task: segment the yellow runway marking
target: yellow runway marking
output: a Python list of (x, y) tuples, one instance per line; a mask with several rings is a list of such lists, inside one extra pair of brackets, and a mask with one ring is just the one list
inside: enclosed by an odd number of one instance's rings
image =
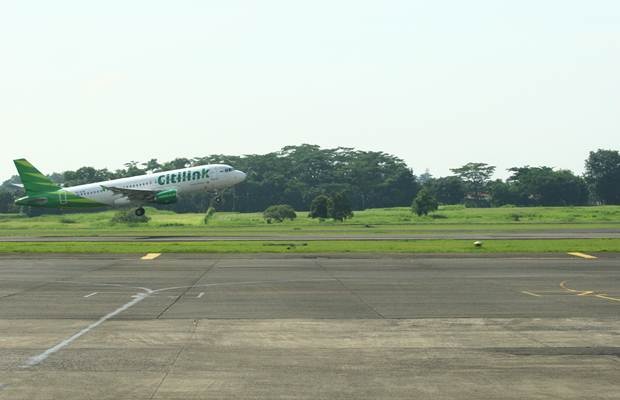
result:
[(581, 291), (576, 290), (569, 288), (564, 285), (566, 285), (566, 281), (562, 281), (560, 284), (560, 287), (565, 290), (574, 293), (580, 293)]
[(141, 257), (141, 260), (152, 260), (160, 256), (162, 254), (160, 253), (147, 253), (145, 256)]
[(594, 296), (603, 299), (620, 302), (620, 298), (616, 298), (608, 296), (605, 294), (598, 294)]
[(596, 258), (598, 257), (587, 254), (579, 252), (568, 252), (567, 254), (578, 257), (586, 259), (598, 259)]
[(540, 297), (542, 296), (538, 294), (537, 294), (527, 291), (521, 291), (521, 293), (526, 294), (531, 296)]
[(607, 293), (596, 293), (595, 291), (585, 290), (586, 291), (572, 289), (567, 287), (566, 284), (567, 281), (563, 281), (559, 284), (561, 288), (568, 292), (576, 294), (578, 296), (591, 296), (606, 300), (620, 302), (620, 298), (612, 297), (607, 295)]

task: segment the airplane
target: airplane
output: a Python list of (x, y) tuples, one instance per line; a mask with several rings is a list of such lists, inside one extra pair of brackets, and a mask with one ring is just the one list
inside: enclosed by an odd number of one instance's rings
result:
[(22, 183), (18, 186), (25, 188), (26, 196), (19, 198), (15, 201), (16, 205), (53, 208), (83, 208), (109, 206), (115, 207), (132, 205), (136, 206), (135, 215), (142, 216), (145, 212), (143, 206), (147, 204), (170, 204), (176, 202), (178, 194), (199, 191), (219, 191), (245, 181), (245, 173), (225, 164), (212, 164), (160, 172), (69, 187), (62, 187), (50, 180), (25, 159), (18, 159), (14, 162)]

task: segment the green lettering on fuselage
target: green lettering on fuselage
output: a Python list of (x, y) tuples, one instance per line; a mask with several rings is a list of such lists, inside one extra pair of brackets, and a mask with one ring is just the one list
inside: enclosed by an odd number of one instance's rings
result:
[(179, 172), (175, 174), (171, 174), (161, 175), (157, 177), (157, 183), (160, 185), (164, 185), (172, 183), (178, 183), (187, 181), (191, 181), (209, 178), (209, 169), (203, 168), (199, 171), (187, 171)]

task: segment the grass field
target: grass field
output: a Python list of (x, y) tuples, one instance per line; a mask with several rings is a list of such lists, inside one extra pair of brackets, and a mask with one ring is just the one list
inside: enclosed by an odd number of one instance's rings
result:
[[(417, 217), (406, 208), (375, 209), (355, 212), (355, 217), (344, 222), (314, 220), (306, 217), (307, 212), (299, 212), (297, 220), (267, 224), (260, 213), (216, 213), (205, 226), (202, 214), (178, 214), (168, 211), (147, 209), (152, 219), (147, 223), (131, 225), (110, 223), (115, 211), (30, 217), (18, 215), (0, 215), (0, 236), (110, 236), (110, 241), (98, 242), (25, 242), (0, 244), (0, 253), (55, 253), (59, 252), (78, 253), (136, 253), (159, 252), (242, 253), (369, 253), (373, 252), (408, 253), (488, 253), (567, 252), (571, 251), (592, 252), (620, 252), (620, 239), (502, 240), (487, 240), (481, 248), (474, 248), (470, 240), (443, 240), (335, 241), (321, 240), (304, 242), (294, 238), (299, 235), (336, 234), (361, 234), (447, 232), (469, 232), (559, 231), (569, 229), (620, 229), (620, 206), (576, 207), (469, 209), (457, 206), (448, 206), (429, 216)], [(257, 237), (275, 234), (291, 235), (286, 241), (260, 241), (176, 242), (113, 242), (113, 236), (231, 236), (240, 235)]]
[(0, 247), (0, 253), (147, 253), (151, 252), (164, 253), (476, 253), (480, 254), (495, 253), (547, 253), (584, 252), (589, 253), (620, 252), (620, 239), (563, 239), (559, 240), (493, 240), (485, 241), (482, 248), (475, 248), (470, 240), (400, 240), (378, 241), (232, 241), (202, 242), (43, 242), (31, 242), (3, 243)]
[(364, 234), (396, 233), (477, 231), (482, 232), (527, 231), (575, 229), (620, 229), (620, 206), (572, 207), (540, 207), (526, 208), (508, 207), (485, 209), (474, 209), (457, 206), (446, 206), (430, 216), (418, 217), (405, 208), (375, 209), (355, 212), (355, 217), (344, 222), (324, 221), (307, 218), (307, 212), (298, 212), (297, 220), (280, 223), (267, 224), (260, 213), (216, 213), (206, 226), (203, 222), (204, 214), (178, 214), (168, 211), (148, 209), (146, 213), (153, 218), (146, 224), (112, 224), (110, 221), (115, 211), (74, 214), (50, 215), (31, 218), (14, 214), (0, 214), (0, 236), (115, 236), (134, 235), (163, 236), (206, 235), (217, 236), (287, 234), (293, 235), (322, 233), (337, 234), (357, 233)]

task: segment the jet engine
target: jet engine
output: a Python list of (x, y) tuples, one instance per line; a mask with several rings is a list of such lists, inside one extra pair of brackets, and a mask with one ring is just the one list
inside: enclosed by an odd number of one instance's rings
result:
[(154, 198), (154, 202), (160, 204), (171, 204), (176, 202), (177, 200), (177, 190), (175, 189), (169, 189), (157, 193)]

